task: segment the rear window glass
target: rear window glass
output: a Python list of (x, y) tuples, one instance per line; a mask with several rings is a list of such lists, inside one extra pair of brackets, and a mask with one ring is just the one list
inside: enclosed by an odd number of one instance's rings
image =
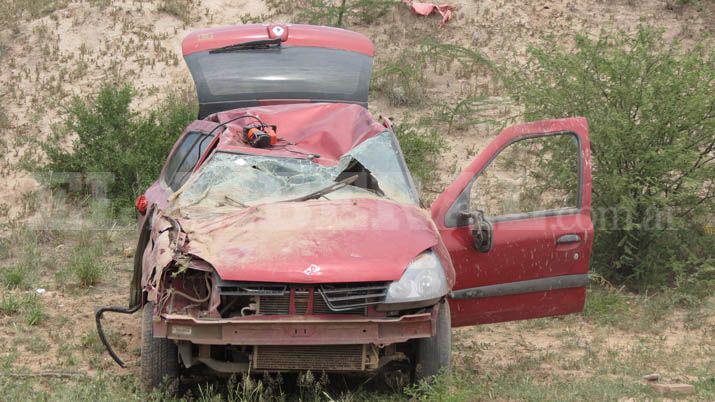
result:
[(340, 100), (358, 102), (367, 102), (372, 62), (372, 57), (359, 53), (341, 50), (310, 47), (283, 47), (281, 48), (247, 50), (225, 53), (216, 53), (202, 52), (189, 55), (186, 60), (194, 78), (201, 103), (264, 99), (289, 99)]

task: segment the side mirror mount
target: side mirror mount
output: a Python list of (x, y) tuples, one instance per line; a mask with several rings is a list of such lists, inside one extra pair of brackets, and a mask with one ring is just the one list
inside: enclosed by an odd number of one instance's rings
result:
[(473, 239), (473, 243), (474, 247), (477, 251), (485, 253), (491, 250), (492, 242), (492, 224), (486, 219), (482, 210), (478, 210), (474, 212), (462, 211), (460, 213), (460, 217), (463, 223), (471, 226), (471, 232)]

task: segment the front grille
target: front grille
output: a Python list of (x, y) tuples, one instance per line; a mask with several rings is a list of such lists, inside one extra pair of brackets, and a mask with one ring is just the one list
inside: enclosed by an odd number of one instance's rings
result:
[(221, 296), (243, 296), (266, 295), (280, 296), (285, 294), (288, 286), (284, 284), (262, 283), (238, 282), (236, 281), (222, 281), (219, 277), (217, 284)]
[[(312, 314), (351, 314), (366, 315), (368, 306), (383, 302), (387, 291), (388, 283), (382, 282), (351, 283), (341, 284), (325, 284), (314, 287), (307, 285), (290, 286), (285, 284), (238, 282), (219, 280), (217, 284), (224, 304), (237, 311), (251, 303), (257, 302), (256, 314), (271, 315), (285, 315), (291, 313), (291, 293), (294, 298), (294, 314), (308, 314), (312, 293)], [(234, 298), (245, 297), (242, 302), (236, 303)]]
[(334, 311), (344, 311), (376, 304), (383, 302), (386, 296), (388, 284), (383, 282), (378, 283), (340, 284), (325, 285), (321, 285), (320, 292), (323, 296), (328, 307)]
[(324, 371), (362, 371), (376, 368), (377, 356), (375, 351), (368, 346), (360, 345), (323, 345), (317, 346), (292, 345), (288, 346), (254, 346), (253, 368), (259, 370), (301, 370)]
[(350, 310), (338, 311), (334, 311), (330, 308), (325, 300), (317, 291), (315, 294), (313, 308), (314, 314), (337, 314), (335, 313), (344, 314), (351, 314), (366, 315), (366, 307), (360, 307)]

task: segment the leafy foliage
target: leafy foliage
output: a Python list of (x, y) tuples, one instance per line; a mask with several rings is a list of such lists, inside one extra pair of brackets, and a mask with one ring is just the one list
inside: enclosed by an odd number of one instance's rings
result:
[(704, 234), (703, 224), (714, 213), (715, 183), (715, 60), (714, 48), (699, 44), (685, 52), (677, 43), (667, 44), (660, 31), (642, 25), (636, 34), (603, 33), (596, 39), (578, 35), (573, 52), (554, 43), (530, 50), (527, 64), (513, 69), (506, 79), (506, 84), (512, 94), (525, 108), (526, 120), (572, 116), (585, 116), (589, 122), (593, 154), (594, 187), (593, 212), (596, 228), (593, 267), (608, 280), (643, 288), (675, 284), (685, 285), (694, 278), (713, 280), (715, 260), (712, 256), (715, 238)]
[(414, 178), (418, 180), (421, 185), (428, 185), (434, 181), (436, 175), (437, 165), (436, 159), (439, 155), (444, 144), (442, 137), (438, 135), (432, 130), (421, 124), (406, 119), (393, 127), (398, 140), (408, 167)]
[[(413, 106), (428, 102), (430, 97), (427, 88), (430, 83), (429, 77), (431, 69), (440, 76), (449, 70), (453, 69), (456, 76), (460, 78), (482, 76), (493, 70), (494, 65), (488, 58), (478, 51), (469, 47), (448, 43), (443, 43), (432, 37), (423, 38), (418, 47), (407, 47), (394, 54), (387, 60), (380, 62), (381, 66), (374, 71), (372, 85), (372, 90), (385, 95), (393, 106)], [(471, 87), (470, 95), (454, 107), (462, 109), (452, 111), (462, 115), (472, 112), (484, 99), (474, 93)], [(462, 83), (471, 81), (467, 79)]]
[[(130, 109), (135, 92), (130, 86), (117, 87), (105, 84), (97, 95), (84, 98), (74, 98), (70, 104), (64, 125), (55, 133), (54, 139), (41, 145), (49, 161), (44, 170), (55, 174), (59, 172), (79, 172), (85, 174), (109, 174), (106, 192), (108, 197), (120, 205), (127, 205), (156, 178), (169, 151), (183, 129), (196, 115), (194, 104), (177, 96), (171, 96), (162, 104), (144, 115)], [(88, 184), (77, 189), (82, 194), (90, 194), (93, 190)], [(71, 149), (62, 146), (69, 138), (73, 138)]]
[(424, 71), (425, 60), (420, 53), (413, 49), (407, 48), (402, 51), (395, 59), (387, 62), (373, 73), (372, 84), (372, 89), (386, 96), (391, 104), (395, 106), (413, 106), (421, 104), (426, 99), (427, 95), (425, 90), (426, 82)]

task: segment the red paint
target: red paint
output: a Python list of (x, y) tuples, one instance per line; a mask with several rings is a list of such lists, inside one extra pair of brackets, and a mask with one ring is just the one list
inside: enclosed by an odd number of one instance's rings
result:
[(454, 10), (454, 6), (447, 4), (440, 4), (419, 2), (415, 2), (411, 0), (403, 0), (403, 3), (409, 6), (413, 13), (423, 16), (428, 16), (433, 13), (438, 13), (441, 15), (442, 19), (439, 25), (441, 27), (449, 21), (452, 17), (452, 13)]
[(565, 289), (534, 293), (466, 300), (449, 300), (452, 318), (452, 327), (530, 319), (576, 313), (582, 311), (585, 298), (585, 288), (576, 288), (574, 289)]
[[(438, 234), (427, 216), (417, 207), (376, 199), (348, 199), (343, 200), (272, 203), (246, 209), (216, 218), (201, 220), (196, 217), (182, 221), (182, 227), (189, 235), (189, 252), (209, 262), (223, 280), (240, 281), (301, 283), (325, 283), (387, 281), (399, 279), (410, 261), (423, 251), (433, 247), (442, 248), (445, 259), (447, 253), (439, 244)], [(448, 258), (445, 262), (448, 276), (452, 282), (454, 276)]]
[[(588, 272), (593, 234), (593, 228), (590, 216), (591, 188), (591, 166), (587, 121), (581, 117), (530, 123), (507, 128), (461, 173), (455, 181), (432, 205), (432, 215), (451, 257), (457, 278), (454, 290), (571, 274), (584, 274)], [(444, 217), (450, 207), (475, 175), (482, 171), (495, 155), (513, 141), (537, 134), (564, 132), (574, 132), (579, 138), (582, 157), (582, 204), (579, 211), (566, 215), (527, 218), (493, 223), (493, 247), (488, 253), (477, 252), (472, 245), (471, 226), (449, 228), (444, 225)], [(509, 296), (450, 301), (453, 325), (458, 326), (564, 314), (582, 310), (585, 294), (583, 287), (570, 289)], [(578, 234), (582, 239), (581, 243), (556, 246), (556, 239), (565, 234)], [(576, 252), (579, 257), (574, 259)]]
[[(397, 318), (369, 318), (350, 316), (321, 315), (305, 316), (301, 315), (287, 316), (250, 316), (216, 320), (198, 320), (190, 316), (178, 315), (162, 315), (162, 320), (154, 321), (153, 327), (155, 336), (180, 340), (187, 339), (195, 344), (236, 345), (327, 345), (350, 344), (391, 344), (403, 342), (412, 339), (432, 336), (436, 327), (436, 309), (432, 308), (432, 312), (407, 315)], [(198, 327), (213, 329), (202, 333), (216, 334), (213, 336), (205, 336), (172, 334), (168, 328), (172, 325)], [(304, 332), (308, 332), (311, 336), (303, 336)]]
[(219, 113), (214, 117), (219, 122), (224, 122), (244, 114), (258, 116), (264, 123), (277, 126), (278, 145), (268, 149), (253, 148), (242, 142), (241, 135), (244, 125), (255, 123), (251, 118), (241, 119), (228, 124), (228, 132), (222, 135), (218, 148), (222, 150), (263, 155), (297, 158), (306, 158), (308, 153), (320, 155), (315, 162), (331, 165), (337, 163), (340, 157), (367, 139), (385, 131), (385, 127), (374, 120), (368, 110), (361, 106), (353, 104), (329, 103), (302, 103), (237, 109)]
[(141, 194), (136, 198), (135, 203), (135, 207), (138, 213), (142, 215), (146, 214), (148, 202), (145, 195)]
[(329, 48), (356, 52), (365, 54), (372, 57), (374, 53), (374, 47), (371, 41), (362, 34), (337, 28), (296, 24), (250, 24), (248, 25), (237, 25), (206, 29), (195, 31), (186, 36), (182, 43), (183, 56), (198, 52), (205, 51), (233, 44), (259, 40), (271, 39), (275, 37), (271, 30), (275, 25), (284, 28), (284, 33), (280, 36), (284, 39), (283, 46), (296, 46)]
[[(593, 233), (590, 215), (591, 191), (591, 165), (587, 123), (582, 117), (522, 124), (505, 129), (457, 178), (431, 207), (431, 219), (417, 207), (380, 199), (319, 200), (269, 203), (218, 216), (205, 215), (179, 219), (188, 242), (183, 251), (207, 261), (223, 280), (306, 284), (387, 281), (398, 280), (411, 261), (424, 250), (433, 249), (442, 262), (451, 289), (456, 290), (588, 272)], [(487, 254), (475, 251), (469, 226), (446, 228), (444, 217), (462, 191), (502, 149), (514, 141), (531, 136), (572, 131), (579, 138), (582, 164), (581, 206), (568, 214), (493, 221), (492, 248)], [(196, 169), (216, 150), (296, 158), (317, 154), (316, 163), (331, 165), (357, 145), (391, 127), (389, 120), (378, 123), (362, 105), (288, 101), (280, 100), (260, 100), (261, 106), (229, 110), (192, 123), (183, 131), (210, 131), (223, 122), (247, 113), (277, 127), (279, 142), (269, 149), (253, 149), (240, 140), (244, 125), (256, 122), (245, 118), (226, 125), (199, 159)], [(393, 343), (434, 334), (435, 312), (422, 316), (356, 318), (338, 315), (329, 317), (291, 314), (283, 317), (245, 317), (208, 323), (185, 317), (166, 317), (154, 325), (158, 335), (166, 336), (167, 324), (220, 326), (221, 339), (197, 340), (205, 343), (260, 344), (265, 341), (283, 344)], [(271, 25), (265, 24), (216, 28), (190, 33), (182, 44), (184, 55), (242, 42), (280, 37), (285, 46), (314, 46), (358, 52), (372, 56), (373, 45), (365, 36), (340, 29), (299, 25)], [(459, 326), (575, 313), (583, 308), (585, 288), (573, 288), (496, 297), (450, 300), (453, 326)], [(136, 207), (165, 209), (170, 190), (159, 180), (145, 192), (145, 201)], [(301, 329), (309, 329), (312, 337), (297, 339), (284, 336), (298, 323)], [(579, 234), (582, 242), (557, 245), (555, 240), (565, 234)], [(163, 258), (165, 253), (145, 253), (145, 260)], [(291, 313), (295, 313), (294, 295), (291, 291)]]

